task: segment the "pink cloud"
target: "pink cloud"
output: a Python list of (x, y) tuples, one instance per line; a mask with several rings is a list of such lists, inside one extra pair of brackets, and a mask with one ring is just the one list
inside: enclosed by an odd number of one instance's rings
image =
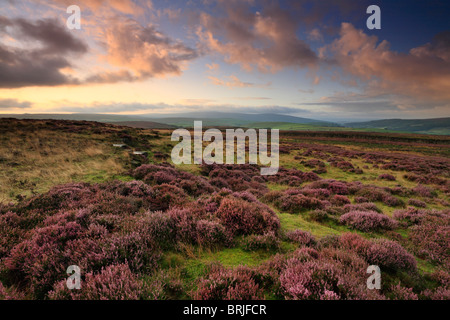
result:
[[(67, 7), (74, 4), (79, 5), (81, 10), (88, 8), (94, 11), (98, 11), (99, 9), (103, 10), (106, 8), (112, 8), (117, 11), (127, 14), (134, 14), (139, 13), (139, 6), (131, 0), (76, 0), (78, 1), (70, 0), (49, 0), (55, 3), (61, 4)], [(152, 7), (152, 2), (149, 0), (146, 4), (147, 7)]]
[(144, 27), (134, 20), (118, 17), (111, 20), (104, 32), (105, 39), (104, 44), (107, 52), (105, 58), (110, 65), (124, 69), (129, 71), (112, 74), (112, 78), (117, 78), (122, 74), (126, 80), (143, 79), (171, 74), (179, 75), (187, 62), (197, 57), (197, 52), (180, 42), (171, 39), (151, 25)]
[(390, 50), (389, 43), (385, 40), (378, 44), (377, 36), (370, 36), (348, 23), (342, 23), (340, 35), (329, 47), (333, 56), (344, 71), (366, 82), (368, 92), (373, 92), (397, 95), (429, 102), (446, 103), (450, 101), (450, 39), (448, 33), (438, 35), (432, 42), (417, 48), (411, 49), (409, 53), (400, 53)]
[(316, 55), (305, 42), (298, 38), (296, 34), (298, 23), (296, 18), (287, 11), (276, 5), (272, 5), (259, 12), (254, 13), (250, 11), (245, 2), (228, 1), (222, 3), (225, 13), (224, 17), (214, 17), (206, 13), (200, 14), (200, 25), (197, 32), (202, 44), (210, 51), (224, 55), (227, 63), (238, 64), (244, 69), (250, 71), (255, 67), (262, 72), (275, 72), (287, 67), (306, 67), (315, 65), (318, 59)]

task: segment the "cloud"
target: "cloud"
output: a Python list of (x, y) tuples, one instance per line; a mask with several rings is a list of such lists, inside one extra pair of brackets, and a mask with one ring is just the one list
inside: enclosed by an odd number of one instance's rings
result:
[(229, 88), (234, 88), (239, 87), (237, 88), (253, 87), (258, 86), (253, 83), (245, 82), (243, 82), (233, 75), (226, 77), (230, 80), (222, 80), (216, 77), (212, 76), (208, 76), (208, 77), (214, 85), (223, 86), (225, 86)]
[[(78, 1), (70, 0), (49, 0), (54, 3), (63, 5), (67, 7), (74, 4), (79, 5), (81, 10), (88, 8), (92, 11), (96, 11), (108, 9), (112, 9), (126, 14), (134, 14), (139, 13), (140, 7), (135, 3), (131, 0), (76, 0)], [(146, 2), (146, 6), (152, 7), (152, 1), (148, 0)], [(42, 0), (34, 0), (37, 2), (42, 2)]]
[[(7, 88), (14, 88), (30, 86), (54, 86), (68, 84), (74, 85), (96, 83), (114, 83), (123, 81), (130, 82), (169, 75), (180, 75), (187, 62), (196, 58), (198, 54), (196, 50), (188, 47), (179, 41), (174, 41), (151, 25), (144, 27), (134, 20), (117, 16), (108, 19), (108, 23), (98, 25), (94, 30), (98, 38), (104, 35), (103, 46), (107, 54), (98, 56), (99, 59), (107, 62), (107, 66), (92, 74), (82, 77), (78, 74), (73, 76), (68, 74), (68, 70), (73, 71), (73, 62), (81, 56), (88, 53), (88, 46), (67, 29), (64, 24), (52, 19), (39, 20), (34, 22), (23, 19), (10, 19), (6, 17), (0, 16), (0, 39), (12, 38), (15, 42), (4, 43), (0, 42), (0, 87)], [(92, 54), (88, 58), (92, 60), (96, 56)]]
[(199, 104), (192, 103), (195, 101), (184, 101), (184, 104), (176, 104), (170, 105), (163, 103), (150, 104), (142, 103), (122, 103), (118, 102), (104, 103), (96, 102), (89, 105), (71, 104), (67, 102), (59, 104), (62, 105), (46, 111), (57, 112), (91, 113), (134, 113), (139, 112), (143, 113), (154, 112), (161, 113), (165, 112), (176, 113), (185, 112), (208, 111), (226, 110), (226, 112), (247, 113), (276, 113), (280, 114), (309, 113), (309, 111), (298, 108), (272, 105), (254, 106), (246, 106), (226, 104), (209, 104), (212, 100), (207, 103), (201, 100)]
[(193, 105), (191, 104), (198, 105), (205, 105), (210, 104), (214, 102), (216, 102), (216, 100), (208, 99), (184, 99), (180, 101), (182, 104)]
[(323, 41), (323, 36), (321, 32), (318, 28), (315, 28), (311, 30), (308, 35), (308, 38), (313, 41)]
[(164, 110), (167, 106), (163, 104), (154, 104), (132, 103), (102, 103), (96, 102), (89, 105), (67, 104), (60, 107), (56, 107), (49, 111), (56, 112), (62, 112), (85, 113), (117, 113), (128, 112), (145, 111)]
[(32, 107), (32, 103), (25, 101), (21, 102), (15, 99), (0, 99), (0, 110), (19, 109), (27, 109)]
[(1, 16), (0, 19), (0, 36), (8, 36), (13, 38), (20, 43), (27, 44), (29, 49), (17, 46), (6, 45), (0, 42), (0, 87), (5, 88), (14, 88), (26, 86), (51, 86), (65, 84), (76, 83), (78, 81), (63, 73), (61, 69), (73, 67), (67, 58), (82, 55), (88, 51), (87, 45), (82, 41), (78, 39), (56, 20), (50, 19), (39, 20), (35, 22), (31, 22), (23, 19), (11, 19)]
[[(112, 18), (105, 30), (105, 46), (107, 51), (105, 58), (110, 65), (127, 70), (128, 72), (121, 71), (124, 80), (128, 81), (139, 80), (171, 74), (180, 75), (186, 63), (196, 58), (198, 54), (196, 50), (188, 47), (181, 42), (173, 40), (159, 31), (152, 25), (144, 27), (134, 20), (121, 17)], [(120, 78), (120, 74), (116, 74), (90, 76), (90, 80), (99, 79), (105, 83), (109, 78), (114, 82)]]
[(302, 89), (298, 89), (299, 92), (303, 93), (307, 93), (311, 94), (315, 92), (314, 91), (313, 89), (306, 89), (308, 90)]
[(216, 63), (212, 63), (210, 64), (206, 64), (206, 66), (209, 70), (214, 71), (219, 70), (220, 66), (220, 65)]
[(239, 100), (272, 100), (272, 98), (266, 97), (236, 97), (232, 99)]
[(204, 12), (199, 15), (200, 25), (197, 30), (197, 34), (204, 49), (214, 53), (218, 53), (224, 56), (227, 63), (238, 64), (244, 69), (250, 71), (255, 67), (261, 72), (276, 72), (286, 67), (303, 67), (314, 66), (318, 61), (317, 56), (305, 42), (297, 37), (298, 19), (288, 11), (275, 4), (267, 6), (260, 12), (253, 13), (246, 1), (220, 1), (219, 5), (223, 8), (225, 16), (213, 16)]
[(369, 36), (349, 23), (343, 23), (341, 28), (340, 37), (333, 42), (329, 47), (335, 60), (345, 72), (362, 80), (366, 83), (366, 92), (370, 94), (391, 94), (410, 99), (412, 103), (427, 103), (434, 102), (434, 105), (450, 102), (450, 61), (449, 57), (450, 41), (449, 33), (443, 33), (436, 36), (431, 43), (417, 48), (411, 49), (409, 53), (400, 53), (390, 50), (389, 43), (385, 40), (378, 44), (377, 36)]

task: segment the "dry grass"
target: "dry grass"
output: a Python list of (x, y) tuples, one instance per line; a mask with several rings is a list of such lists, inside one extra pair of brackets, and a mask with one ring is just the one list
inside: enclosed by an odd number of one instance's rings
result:
[(2, 133), (0, 148), (0, 202), (14, 201), (18, 195), (28, 196), (34, 193), (41, 193), (47, 191), (54, 185), (76, 181), (84, 176), (101, 172), (111, 175), (123, 173), (124, 169), (124, 163), (123, 158), (127, 156), (126, 152), (121, 152), (120, 157), (109, 143), (104, 142), (100, 139), (90, 139), (84, 135), (66, 132), (45, 130), (23, 131), (19, 129), (14, 132), (8, 132)]

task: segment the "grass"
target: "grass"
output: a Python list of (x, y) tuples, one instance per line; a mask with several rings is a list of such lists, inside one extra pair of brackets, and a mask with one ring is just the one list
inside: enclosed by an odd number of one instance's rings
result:
[(292, 231), (298, 229), (305, 230), (303, 231), (308, 231), (317, 238), (320, 238), (329, 235), (338, 235), (347, 229), (346, 228), (341, 231), (323, 225), (315, 222), (308, 221), (300, 214), (278, 213), (280, 219), (282, 230), (287, 231)]

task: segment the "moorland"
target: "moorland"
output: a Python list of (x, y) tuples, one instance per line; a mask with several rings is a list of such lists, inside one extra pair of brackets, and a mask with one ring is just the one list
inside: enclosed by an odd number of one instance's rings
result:
[[(449, 136), (352, 130), (280, 131), (280, 168), (277, 175), (261, 177), (259, 165), (173, 165), (170, 155), (174, 143), (170, 140), (172, 129), (146, 129), (89, 121), (4, 119), (0, 120), (0, 299), (398, 299), (450, 299), (450, 283)], [(82, 289), (68, 290), (66, 268), (71, 265), (79, 266), (82, 273)], [(382, 273), (381, 290), (367, 289), (367, 267), (378, 265)]]

